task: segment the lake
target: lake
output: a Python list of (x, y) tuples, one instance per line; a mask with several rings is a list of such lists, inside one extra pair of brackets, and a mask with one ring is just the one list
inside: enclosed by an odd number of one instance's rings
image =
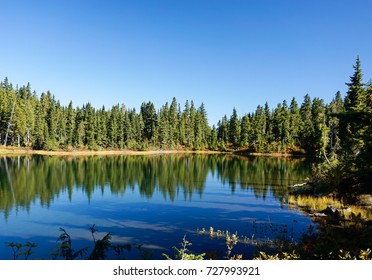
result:
[[(263, 240), (279, 236), (296, 241), (306, 232), (312, 223), (311, 219), (296, 209), (291, 209), (285, 204), (288, 194), (288, 185), (304, 182), (310, 174), (311, 161), (301, 158), (243, 157), (229, 155), (165, 154), (148, 156), (99, 156), (77, 157), (34, 156), (0, 158), (0, 259), (13, 259), (12, 249), (5, 244), (9, 242), (24, 243), (33, 242), (37, 245), (29, 259), (51, 259), (51, 253), (58, 245), (57, 239), (61, 233), (60, 228), (64, 228), (72, 238), (72, 247), (77, 249), (92, 245), (92, 236), (89, 228), (94, 224), (97, 230), (95, 238), (102, 238), (107, 232), (113, 232), (112, 243), (119, 244), (141, 244), (146, 257), (163, 260), (162, 252), (173, 257), (173, 246), (178, 247), (184, 237), (193, 244), (189, 249), (196, 253), (206, 252), (221, 259), (227, 248), (223, 239), (211, 239), (208, 234), (201, 234), (196, 231), (205, 228), (208, 233), (210, 226), (217, 230), (235, 232), (252, 240)], [(247, 258), (252, 256), (254, 248), (248, 244), (240, 244), (237, 250), (241, 250)], [(125, 252), (123, 256), (130, 259), (144, 258), (144, 253), (134, 249), (130, 252)]]

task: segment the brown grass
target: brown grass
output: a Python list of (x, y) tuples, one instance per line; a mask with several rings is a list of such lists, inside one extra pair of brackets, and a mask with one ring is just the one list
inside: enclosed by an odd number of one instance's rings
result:
[(63, 156), (77, 156), (100, 155), (147, 155), (170, 154), (216, 154), (221, 153), (216, 151), (206, 151), (178, 150), (148, 150), (144, 151), (128, 150), (102, 150), (98, 151), (86, 150), (73, 149), (65, 150), (49, 151), (41, 150), (35, 150), (27, 148), (9, 147), (0, 147), (0, 155), (4, 156), (33, 155), (40, 155)]

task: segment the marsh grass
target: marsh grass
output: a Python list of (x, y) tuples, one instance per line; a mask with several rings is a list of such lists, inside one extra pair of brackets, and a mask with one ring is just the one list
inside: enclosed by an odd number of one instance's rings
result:
[(364, 220), (372, 220), (372, 210), (370, 207), (366, 207), (353, 205), (344, 205), (341, 201), (334, 198), (330, 196), (320, 196), (298, 195), (288, 195), (288, 203), (291, 208), (297, 206), (301, 209), (308, 211), (324, 211), (327, 207), (331, 206), (340, 210), (341, 216), (345, 219), (352, 220), (358, 217)]
[(326, 196), (317, 197), (305, 195), (289, 195), (288, 198), (288, 202), (290, 206), (296, 205), (299, 207), (304, 208), (310, 210), (320, 211), (326, 209), (328, 205), (333, 205), (333, 207), (337, 208), (341, 208), (342, 206), (341, 202), (339, 200), (335, 200), (334, 198)]

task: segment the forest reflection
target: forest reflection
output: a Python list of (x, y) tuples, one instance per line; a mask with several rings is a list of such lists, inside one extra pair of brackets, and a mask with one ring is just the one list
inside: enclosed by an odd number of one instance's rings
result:
[(138, 190), (142, 197), (151, 198), (155, 192), (161, 193), (164, 198), (173, 201), (179, 196), (191, 200), (193, 193), (202, 196), (209, 175), (228, 185), (233, 193), (238, 188), (252, 190), (256, 197), (265, 198), (269, 192), (277, 199), (282, 200), (287, 194), (288, 190), (287, 186), (304, 180), (310, 175), (310, 164), (306, 159), (292, 158), (244, 157), (220, 155), (169, 155), (143, 156), (109, 156), (71, 157), (36, 156), (14, 157), (1, 157), (0, 162), (0, 210), (6, 218), (9, 212), (15, 207), (21, 207), (28, 210), (35, 201), (40, 200), (41, 206), (49, 206), (53, 202), (54, 198), (63, 192), (67, 192), (71, 201), (74, 190), (82, 190), (89, 200), (95, 191), (110, 192), (114, 194), (123, 194), (129, 190)]

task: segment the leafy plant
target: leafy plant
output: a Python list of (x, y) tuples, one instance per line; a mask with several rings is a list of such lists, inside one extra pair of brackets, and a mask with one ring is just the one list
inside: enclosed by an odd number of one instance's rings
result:
[(259, 256), (254, 258), (254, 260), (295, 260), (300, 258), (300, 257), (295, 251), (289, 252), (291, 253), (285, 252), (278, 253), (274, 255), (271, 255), (264, 252), (260, 251), (259, 254)]
[[(89, 228), (91, 233), (93, 242), (93, 249), (89, 252), (90, 247), (89, 246), (76, 250), (72, 246), (72, 240), (70, 236), (64, 228), (60, 228), (61, 234), (57, 240), (60, 243), (56, 251), (57, 252), (52, 253), (53, 258), (61, 258), (67, 260), (82, 259), (87, 256), (87, 259), (92, 260), (104, 260), (108, 258), (108, 253), (113, 252), (117, 258), (121, 258), (125, 250), (126, 251), (131, 251), (133, 245), (129, 244), (120, 245), (122, 244), (113, 244), (111, 241), (113, 233), (109, 232), (100, 239), (97, 239), (96, 234), (97, 230), (94, 224), (93, 226)], [(137, 250), (141, 250), (141, 246), (136, 245)]]
[(364, 260), (372, 260), (372, 256), (370, 256), (371, 254), (371, 249), (367, 248), (369, 249), (364, 250), (360, 250), (359, 255), (357, 256), (352, 256), (350, 252), (348, 251), (340, 250), (339, 258), (343, 260), (357, 260), (355, 259)]
[[(14, 260), (18, 259), (19, 256), (24, 256), (24, 260), (28, 260), (29, 256), (34, 253), (32, 250), (32, 249), (37, 247), (37, 245), (36, 243), (28, 242), (24, 244), (12, 242), (6, 243), (8, 247), (9, 247), (12, 249), (13, 253), (13, 258)], [(23, 249), (25, 250), (20, 250)]]
[(58, 247), (57, 253), (52, 253), (52, 256), (57, 257), (55, 258), (60, 257), (66, 260), (73, 260), (79, 258), (83, 258), (83, 257), (87, 251), (88, 251), (89, 247), (85, 247), (81, 249), (77, 250), (73, 249), (72, 246), (72, 241), (70, 236), (66, 231), (66, 230), (62, 228), (58, 229), (62, 232), (57, 240), (57, 242), (61, 242), (60, 243)]
[[(186, 241), (186, 236), (183, 237), (183, 241), (184, 242), (180, 243), (181, 247), (180, 249), (174, 246), (173, 248), (176, 252), (175, 253), (175, 259), (184, 260), (203, 260), (205, 255), (204, 253), (202, 254), (197, 255), (193, 254), (190, 254), (189, 251), (188, 247), (192, 245), (192, 243), (187, 240)], [(168, 260), (173, 260), (166, 254), (161, 254)]]

